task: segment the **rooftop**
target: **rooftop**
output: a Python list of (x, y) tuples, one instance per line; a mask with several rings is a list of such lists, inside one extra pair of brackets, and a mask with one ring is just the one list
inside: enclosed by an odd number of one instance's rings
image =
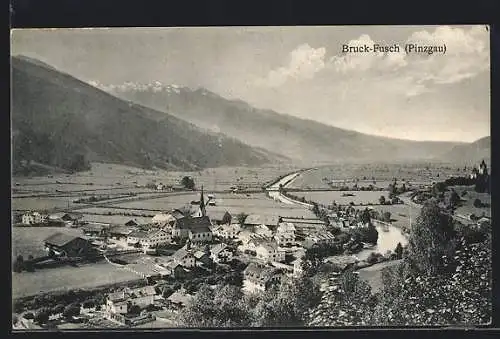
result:
[(53, 245), (61, 247), (73, 241), (74, 240), (79, 238), (83, 240), (82, 238), (65, 234), (58, 232), (47, 238), (46, 238), (44, 242)]

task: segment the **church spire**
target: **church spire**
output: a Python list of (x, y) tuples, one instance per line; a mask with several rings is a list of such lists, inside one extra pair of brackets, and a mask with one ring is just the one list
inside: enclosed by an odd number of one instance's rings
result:
[(201, 216), (205, 216), (206, 215), (206, 211), (204, 197), (203, 189), (203, 185), (201, 186), (200, 203), (200, 212)]

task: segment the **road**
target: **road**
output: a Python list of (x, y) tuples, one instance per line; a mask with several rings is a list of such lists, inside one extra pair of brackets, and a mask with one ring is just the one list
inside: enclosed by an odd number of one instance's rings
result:
[(311, 206), (308, 204), (296, 201), (284, 196), (280, 191), (280, 186), (285, 188), (289, 185), (299, 176), (304, 172), (311, 169), (303, 169), (296, 172), (287, 175), (277, 181), (266, 189), (268, 196), (276, 201), (279, 201), (286, 204), (293, 205), (299, 204), (307, 207)]

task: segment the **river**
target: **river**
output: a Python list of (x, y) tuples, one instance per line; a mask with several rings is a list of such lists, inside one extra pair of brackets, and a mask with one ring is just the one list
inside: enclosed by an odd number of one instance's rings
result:
[(383, 254), (385, 254), (388, 250), (393, 251), (396, 247), (399, 242), (403, 246), (408, 243), (408, 240), (401, 230), (399, 228), (392, 226), (387, 227), (384, 232), (384, 228), (380, 226), (376, 226), (378, 233), (378, 238), (377, 245), (372, 248), (368, 249), (364, 249), (360, 252), (354, 255), (360, 260), (367, 259), (369, 255), (373, 252), (377, 252)]

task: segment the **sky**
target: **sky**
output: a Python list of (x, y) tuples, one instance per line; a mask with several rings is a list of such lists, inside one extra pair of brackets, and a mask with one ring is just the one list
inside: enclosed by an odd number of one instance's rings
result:
[[(11, 55), (20, 54), (39, 59), (86, 82), (105, 88), (125, 83), (146, 84), (157, 81), (163, 84), (174, 84), (194, 89), (202, 87), (229, 99), (240, 99), (254, 106), (369, 134), (405, 139), (471, 142), (490, 134), (490, 58), (489, 33), (485, 25), (471, 26), (305, 26), (283, 27), (143, 28), (15, 30), (11, 32)], [(400, 51), (388, 52), (342, 53), (343, 44), (350, 46), (399, 45)], [(424, 46), (446, 46), (446, 53), (405, 53), (404, 46), (409, 43)]]

